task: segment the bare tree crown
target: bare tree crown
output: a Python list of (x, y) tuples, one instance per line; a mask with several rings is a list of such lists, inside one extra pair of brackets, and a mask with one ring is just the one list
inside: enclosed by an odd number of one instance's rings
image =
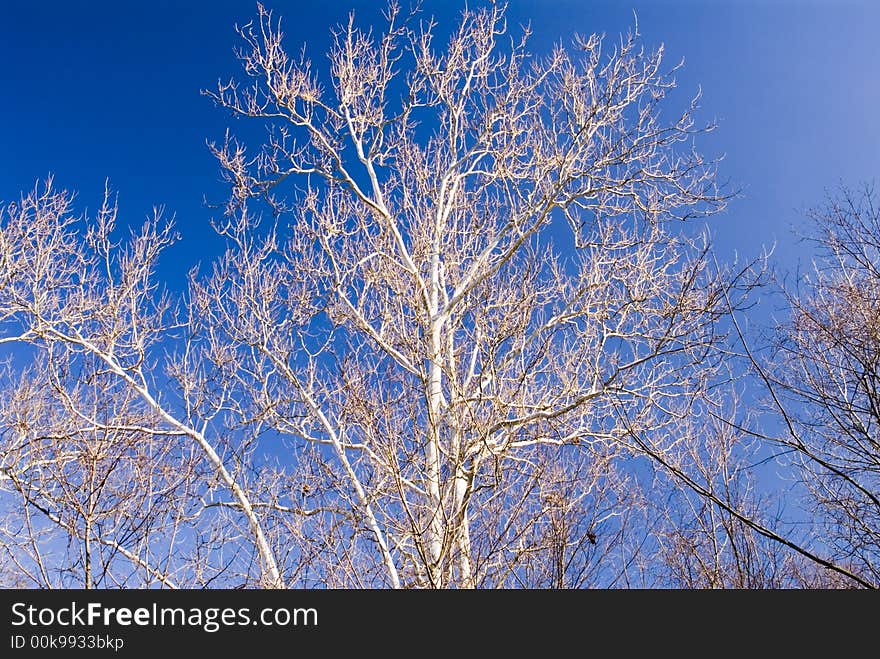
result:
[[(233, 188), (224, 229), (237, 245), (200, 297), (229, 302), (212, 323), (229, 329), (231, 342), (252, 345), (258, 355), (249, 372), (270, 373), (289, 392), (285, 410), (267, 396), (262, 405), (274, 414), (273, 427), (306, 440), (332, 445), (392, 580), (431, 585), (484, 583), (494, 558), (472, 556), (471, 527), (481, 527), (478, 502), (508, 487), (501, 474), (515, 464), (527, 465), (550, 447), (584, 444), (603, 456), (626, 430), (616, 418), (625, 413), (652, 425), (663, 408), (685, 400), (704, 378), (685, 366), (705, 358), (713, 341), (711, 324), (720, 301), (699, 249), (665, 228), (669, 220), (715, 212), (725, 201), (716, 190), (713, 167), (692, 150), (694, 102), (671, 122), (662, 121), (659, 104), (674, 81), (663, 69), (662, 50), (646, 52), (633, 32), (610, 47), (597, 35), (539, 57), (527, 52), (527, 32), (511, 36), (501, 6), (466, 12), (446, 46), (437, 47), (431, 22), (404, 15), (392, 4), (382, 34), (361, 31), (352, 20), (336, 32), (326, 88), (307, 59), (288, 57), (279, 23), (262, 7), (257, 21), (238, 30), (245, 44), (239, 54), (250, 82), (225, 82), (209, 95), (237, 115), (266, 121), (267, 140), (252, 153), (231, 136), (213, 148)], [(290, 212), (290, 232), (254, 245), (253, 199), (264, 199), (282, 216)], [(565, 220), (569, 238), (560, 237), (557, 226)]]

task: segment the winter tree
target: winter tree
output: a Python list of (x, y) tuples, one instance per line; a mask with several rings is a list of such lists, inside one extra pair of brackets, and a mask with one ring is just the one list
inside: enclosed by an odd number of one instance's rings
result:
[(651, 511), (637, 458), (678, 455), (688, 420), (723, 374), (725, 336), (721, 324), (743, 279), (714, 266), (706, 239), (687, 222), (723, 208), (713, 162), (695, 150), (697, 102), (667, 107), (676, 67), (640, 44), (637, 30), (614, 41), (593, 34), (544, 55), (529, 52), (528, 29), (507, 26), (502, 6), (466, 10), (446, 43), (437, 43), (433, 21), (389, 7), (382, 31), (360, 29), (354, 19), (337, 29), (326, 72), (283, 40), (281, 22), (260, 6), (256, 20), (240, 28), (242, 74), (207, 92), (218, 105), (265, 132), (261, 142), (227, 136), (212, 146), (231, 188), (215, 227), (228, 241), (228, 251), (206, 271), (194, 272), (186, 296), (171, 296), (155, 278), (155, 262), (176, 235), (159, 217), (121, 241), (113, 196), (94, 218), (77, 217), (69, 194), (46, 184), (5, 208), (0, 223), (0, 313), (3, 344), (21, 346), (7, 371), (2, 423), (2, 485), (17, 501), (4, 531), (4, 549), (35, 584), (435, 587), (654, 585), (650, 571), (634, 569), (651, 549)]
[(880, 585), (880, 385), (880, 209), (875, 192), (869, 185), (859, 191), (845, 188), (828, 197), (826, 205), (809, 212), (811, 229), (805, 238), (818, 249), (811, 269), (798, 277), (794, 288), (784, 290), (791, 316), (777, 327), (773, 347), (778, 358), (767, 365), (750, 353), (755, 368), (764, 383), (783, 432), (764, 437), (783, 449), (805, 490), (809, 516), (817, 523), (816, 535), (839, 565), (845, 566), (860, 585)]
[[(620, 511), (622, 438), (637, 429), (657, 430), (686, 413), (712, 376), (723, 283), (708, 267), (704, 248), (675, 229), (674, 221), (714, 212), (724, 203), (715, 186), (712, 165), (692, 150), (694, 103), (666, 122), (659, 108), (672, 83), (659, 52), (646, 52), (633, 33), (611, 46), (595, 35), (541, 58), (528, 54), (525, 35), (510, 35), (499, 6), (467, 13), (445, 48), (436, 48), (430, 23), (417, 23), (391, 7), (385, 32), (375, 37), (351, 22), (336, 33), (328, 85), (306, 60), (287, 56), (279, 23), (262, 8), (257, 23), (241, 28), (241, 58), (250, 82), (223, 82), (211, 95), (221, 106), (267, 125), (266, 142), (250, 148), (230, 137), (214, 148), (232, 186), (223, 231), (233, 244), (212, 278), (195, 286), (193, 298), (209, 355), (230, 355), (230, 378), (250, 402), (248, 414), (292, 441), (324, 447), (332, 501), (350, 513), (354, 542), (376, 563), (360, 577), (378, 585), (465, 586), (516, 583), (532, 559), (560, 549), (542, 537), (562, 506), (597, 506), (566, 528), (561, 551), (590, 548)], [(278, 216), (262, 233), (253, 206), (262, 199)]]

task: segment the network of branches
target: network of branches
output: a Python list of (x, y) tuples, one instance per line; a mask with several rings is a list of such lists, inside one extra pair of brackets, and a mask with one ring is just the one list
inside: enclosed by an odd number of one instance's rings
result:
[[(529, 51), (529, 29), (510, 27), (499, 4), (466, 11), (443, 44), (431, 19), (390, 5), (381, 29), (361, 29), (354, 17), (335, 30), (327, 71), (283, 41), (282, 22), (260, 6), (254, 21), (238, 28), (241, 74), (204, 93), (245, 127), (264, 127), (263, 140), (226, 138), (210, 145), (230, 190), (211, 227), (227, 241), (224, 255), (192, 274), (184, 291), (166, 286), (157, 273), (164, 250), (181, 238), (160, 213), (139, 228), (121, 221), (114, 192), (95, 215), (79, 215), (72, 195), (48, 179), (0, 210), (0, 343), (5, 357), (0, 395), (0, 576), (7, 587), (185, 587), (872, 587), (880, 584), (880, 220), (872, 190), (842, 192), (814, 213), (815, 269), (791, 287), (775, 284), (766, 258), (747, 264), (719, 264), (702, 224), (731, 199), (716, 183), (716, 162), (696, 150), (701, 135), (715, 126), (698, 124), (698, 97), (681, 108), (668, 100), (676, 71), (634, 31), (615, 39), (592, 35), (540, 55)], [(786, 297), (787, 320), (758, 338), (741, 322), (756, 299), (771, 288)], [(791, 515), (759, 476), (768, 462), (790, 479)]]

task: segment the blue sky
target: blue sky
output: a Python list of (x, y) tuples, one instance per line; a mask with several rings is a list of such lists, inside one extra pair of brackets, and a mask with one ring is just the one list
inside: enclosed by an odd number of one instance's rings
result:
[[(158, 204), (175, 214), (183, 239), (164, 263), (170, 284), (219, 246), (207, 223), (213, 212), (204, 206), (203, 197), (220, 202), (225, 192), (204, 140), (221, 138), (227, 125), (237, 125), (198, 91), (239, 72), (232, 50), (237, 43), (232, 26), (255, 16), (255, 2), (220, 0), (209, 2), (67, 2), (44, 0), (39, 3), (3, 3), (0, 12), (0, 199), (9, 200), (52, 171), (58, 186), (79, 191), (80, 206), (97, 207), (106, 177), (119, 192), (123, 219), (136, 225)], [(700, 86), (703, 90), (702, 119), (718, 119), (718, 131), (701, 142), (703, 153), (726, 155), (719, 172), (743, 193), (722, 216), (712, 220), (719, 256), (729, 260), (735, 251), (753, 256), (762, 246), (777, 242), (777, 265), (791, 269), (810, 252), (794, 241), (788, 228), (802, 217), (800, 210), (821, 202), (824, 188), (880, 178), (880, 48), (876, 44), (880, 2), (869, 0), (818, 1), (662, 0), (635, 2), (511, 0), (509, 14), (511, 26), (531, 21), (534, 51), (546, 51), (554, 41), (577, 33), (605, 32), (611, 37), (632, 26), (635, 11), (647, 46), (665, 43), (670, 64), (684, 57), (685, 65), (678, 75), (681, 96), (671, 101), (680, 104)], [(331, 25), (342, 21), (353, 7), (366, 23), (378, 20), (378, 4), (369, 2), (267, 0), (266, 5), (283, 17), (287, 43), (295, 51), (305, 42), (313, 59), (323, 63)], [(449, 26), (462, 3), (426, 0), (424, 10)]]

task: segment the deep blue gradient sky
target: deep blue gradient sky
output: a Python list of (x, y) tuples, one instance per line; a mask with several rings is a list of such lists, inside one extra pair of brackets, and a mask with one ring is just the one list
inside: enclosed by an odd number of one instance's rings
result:
[[(237, 124), (198, 92), (240, 72), (231, 49), (238, 43), (232, 27), (255, 16), (255, 2), (222, 0), (183, 3), (164, 0), (133, 2), (5, 1), (0, 7), (0, 200), (10, 200), (52, 171), (58, 186), (79, 191), (80, 204), (93, 210), (99, 203), (105, 177), (119, 192), (123, 219), (136, 225), (158, 204), (175, 214), (183, 240), (169, 255), (163, 267), (171, 285), (200, 259), (208, 259), (219, 246), (207, 223), (213, 211), (203, 206), (203, 196), (219, 202), (225, 192), (204, 140), (221, 138), (227, 124)], [(682, 0), (599, 2), (584, 0), (510, 0), (510, 26), (530, 20), (534, 33), (533, 50), (544, 53), (556, 39), (599, 31), (614, 36), (632, 26), (634, 10), (647, 46), (665, 43), (670, 64), (684, 57), (685, 65), (677, 76), (682, 94), (671, 101), (680, 105), (701, 85), (703, 120), (718, 119), (718, 131), (701, 142), (707, 155), (727, 154), (719, 172), (743, 193), (722, 217), (712, 219), (719, 255), (728, 260), (736, 250), (750, 256), (776, 240), (778, 264), (787, 269), (810, 256), (805, 246), (796, 244), (788, 229), (801, 218), (801, 209), (821, 202), (825, 187), (880, 178), (880, 45), (880, 2), (873, 0), (812, 1)], [(267, 0), (266, 5), (283, 17), (288, 49), (295, 51), (306, 41), (312, 58), (323, 63), (331, 25), (344, 21), (351, 7), (368, 22), (379, 19), (378, 4), (367, 2)], [(425, 1), (424, 9), (447, 25), (456, 19), (461, 2)]]

